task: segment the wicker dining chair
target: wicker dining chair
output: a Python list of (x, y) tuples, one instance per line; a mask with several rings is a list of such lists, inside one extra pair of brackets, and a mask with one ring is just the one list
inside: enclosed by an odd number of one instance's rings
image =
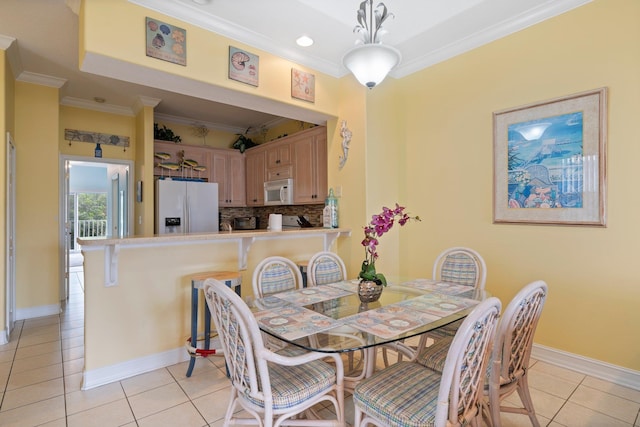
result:
[(346, 267), (342, 259), (335, 253), (327, 251), (322, 251), (312, 255), (307, 265), (308, 287), (338, 282), (347, 279), (347, 274)]
[(464, 247), (453, 247), (447, 249), (440, 253), (434, 262), (432, 274), (432, 279), (440, 281), (459, 284), (468, 286), (473, 289), (484, 290), (486, 282), (487, 267), (484, 260), (477, 251)]
[[(535, 281), (522, 288), (509, 304), (502, 314), (491, 355), (487, 385), (484, 390), (487, 397), (485, 408), (494, 427), (501, 427), (500, 412), (518, 413), (528, 415), (534, 427), (539, 427), (528, 386), (528, 370), (534, 335), (541, 315), (548, 291), (546, 283), (542, 281)], [(423, 350), (415, 359), (416, 363), (436, 371), (442, 372), (446, 358), (448, 347), (452, 342), (452, 336), (438, 341), (431, 346)], [(524, 407), (501, 406), (501, 402), (516, 390)]]
[[(276, 352), (270, 351), (265, 345), (255, 317), (243, 300), (223, 283), (213, 279), (207, 279), (203, 285), (205, 297), (219, 335), (232, 387), (223, 425), (255, 425), (268, 427), (284, 425), (344, 426), (344, 398), (342, 361), (338, 354), (290, 352), (289, 348)], [(317, 415), (314, 405), (329, 403), (335, 411), (335, 419), (308, 419), (313, 414)], [(332, 364), (321, 360), (331, 358)]]
[(491, 297), (477, 305), (473, 311), (467, 316), (454, 337), (448, 352), (442, 373), (432, 370), (412, 361), (403, 361), (377, 372), (357, 385), (353, 394), (355, 413), (353, 426), (362, 427), (370, 423), (381, 427), (458, 426), (470, 424), (478, 427), (481, 425), (483, 392), (487, 362), (501, 307), (500, 301), (496, 297)]
[[(548, 293), (548, 287), (545, 282), (540, 280), (531, 283), (526, 286), (514, 297), (505, 310), (499, 325), (491, 360), (491, 369), (488, 382), (488, 406), (493, 427), (501, 427), (500, 412), (516, 413), (528, 415), (534, 427), (539, 427), (528, 385), (528, 371), (534, 336)], [(516, 390), (524, 407), (500, 406), (503, 400)]]
[[(313, 255), (309, 260), (307, 267), (308, 287), (321, 286), (342, 281), (347, 279), (347, 271), (344, 261), (335, 253), (327, 251), (321, 251)], [(345, 376), (345, 380), (348, 390), (350, 385), (358, 382), (363, 379), (366, 373), (367, 359), (367, 352), (360, 349), (360, 362), (354, 365), (354, 352), (349, 352), (347, 356), (348, 364), (348, 376)], [(331, 330), (330, 335), (339, 336), (359, 342), (362, 344), (366, 343), (361, 333), (353, 327), (344, 325)]]
[[(453, 247), (447, 249), (440, 253), (434, 262), (432, 274), (432, 278), (435, 280), (467, 286), (472, 290), (480, 292), (485, 290), (487, 269), (485, 261), (479, 253), (471, 248), (463, 247)], [(431, 338), (435, 340), (453, 336), (463, 321), (459, 320), (448, 325), (446, 325), (422, 336), (417, 349), (423, 349), (426, 345), (427, 338)]]
[[(439, 281), (468, 286), (469, 290), (484, 291), (487, 271), (486, 264), (481, 255), (473, 249), (465, 247), (451, 247), (441, 252), (434, 261), (432, 272), (432, 279)], [(401, 343), (403, 349), (413, 349), (413, 357), (417, 356), (427, 345), (429, 338), (435, 342), (442, 339), (453, 337), (463, 321), (459, 320), (421, 335), (415, 347)], [(389, 362), (386, 347), (383, 351), (384, 366), (389, 366)], [(445, 354), (451, 340), (447, 340), (444, 349)], [(403, 352), (398, 352), (398, 361), (402, 360)]]
[[(279, 256), (271, 256), (263, 259), (256, 267), (252, 276), (252, 285), (255, 298), (262, 298), (284, 292), (302, 288), (303, 282), (301, 272), (295, 263), (291, 260), (287, 258)], [(263, 332), (264, 339), (270, 349), (274, 351), (286, 347), (287, 343)], [(307, 338), (302, 339), (307, 341)]]
[(297, 266), (294, 262), (287, 258), (279, 256), (271, 256), (262, 260), (256, 267), (252, 276), (252, 285), (255, 298), (262, 298), (269, 295), (301, 288), (303, 282), (301, 273)]

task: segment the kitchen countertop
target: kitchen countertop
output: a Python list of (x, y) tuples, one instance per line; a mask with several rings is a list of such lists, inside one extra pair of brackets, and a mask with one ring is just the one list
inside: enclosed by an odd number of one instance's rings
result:
[(319, 235), (336, 234), (350, 235), (352, 229), (344, 228), (330, 228), (315, 227), (311, 228), (288, 228), (277, 232), (264, 229), (248, 230), (238, 230), (203, 233), (186, 233), (166, 234), (150, 236), (136, 236), (120, 238), (78, 238), (77, 241), (82, 247), (98, 247), (114, 245), (126, 246), (131, 245), (167, 244), (176, 243), (185, 243), (203, 241), (228, 240), (257, 238), (297, 237)]
[(137, 236), (121, 238), (78, 238), (77, 241), (82, 247), (83, 252), (104, 250), (104, 256), (105, 286), (115, 286), (118, 282), (118, 273), (119, 255), (123, 249), (141, 247), (154, 247), (176, 245), (186, 245), (199, 243), (234, 242), (238, 244), (238, 270), (247, 270), (247, 258), (249, 250), (256, 240), (322, 237), (324, 250), (328, 251), (339, 236), (351, 236), (351, 229), (345, 228), (315, 228), (291, 228), (276, 232), (268, 230), (244, 230), (213, 232), (207, 233), (168, 234), (149, 236)]

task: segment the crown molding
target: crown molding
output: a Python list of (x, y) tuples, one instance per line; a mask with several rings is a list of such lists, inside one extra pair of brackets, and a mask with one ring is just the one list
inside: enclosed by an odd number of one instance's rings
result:
[(65, 3), (73, 13), (79, 16), (81, 5), (81, 0), (65, 0)]
[(145, 107), (150, 107), (155, 108), (162, 100), (158, 98), (149, 97), (145, 96), (139, 96), (134, 103), (132, 109), (134, 113), (138, 113)]
[(0, 34), (0, 49), (3, 50), (7, 50), (16, 40), (15, 38), (8, 36), (7, 36)]
[(88, 100), (70, 97), (63, 97), (60, 103), (61, 105), (78, 108), (91, 110), (100, 112), (132, 117), (135, 116), (134, 112), (132, 108), (115, 105), (114, 104), (98, 103), (94, 101), (88, 101)]
[[(591, 2), (593, 0), (547, 0), (546, 3), (515, 17), (503, 21), (498, 24), (484, 30), (472, 33), (449, 44), (436, 49), (432, 49), (421, 55), (416, 56), (415, 52), (420, 52), (420, 45), (424, 45), (432, 41), (425, 39), (430, 36), (426, 33), (421, 37), (416, 37), (411, 43), (407, 43), (403, 46), (395, 46), (402, 52), (413, 52), (413, 60), (405, 60), (395, 69), (390, 73), (390, 77), (401, 78), (492, 42), (579, 7)], [(403, 55), (407, 59), (410, 55)]]
[(16, 80), (28, 83), (51, 87), (59, 89), (66, 84), (67, 80), (62, 78), (55, 77), (26, 71), (24, 71), (18, 75)]
[(242, 128), (218, 123), (196, 120), (184, 117), (158, 113), (154, 113), (154, 121), (165, 121), (171, 123), (179, 124), (189, 126), (204, 126), (209, 129), (213, 129), (226, 132), (237, 134), (242, 134), (246, 130), (243, 126)]
[(7, 36), (0, 34), (0, 49), (5, 50), (8, 61), (14, 76), (18, 76), (24, 71), (18, 51), (17, 43), (17, 39)]

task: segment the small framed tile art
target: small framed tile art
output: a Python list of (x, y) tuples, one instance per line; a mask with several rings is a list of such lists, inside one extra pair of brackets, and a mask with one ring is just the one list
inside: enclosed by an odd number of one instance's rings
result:
[(186, 57), (187, 53), (186, 44), (186, 30), (148, 17), (146, 17), (145, 27), (146, 29), (146, 55), (155, 58), (184, 66), (186, 66)]
[(230, 46), (229, 49), (229, 78), (238, 81), (257, 87), (259, 82), (259, 58), (258, 56), (237, 48)]
[(292, 68), (291, 73), (291, 96), (294, 98), (310, 102), (315, 102), (315, 75)]

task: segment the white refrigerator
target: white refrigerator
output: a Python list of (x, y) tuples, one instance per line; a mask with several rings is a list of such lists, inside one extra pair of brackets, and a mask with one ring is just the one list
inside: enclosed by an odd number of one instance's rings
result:
[(219, 231), (218, 208), (218, 183), (163, 179), (157, 179), (155, 187), (155, 234), (214, 232)]

